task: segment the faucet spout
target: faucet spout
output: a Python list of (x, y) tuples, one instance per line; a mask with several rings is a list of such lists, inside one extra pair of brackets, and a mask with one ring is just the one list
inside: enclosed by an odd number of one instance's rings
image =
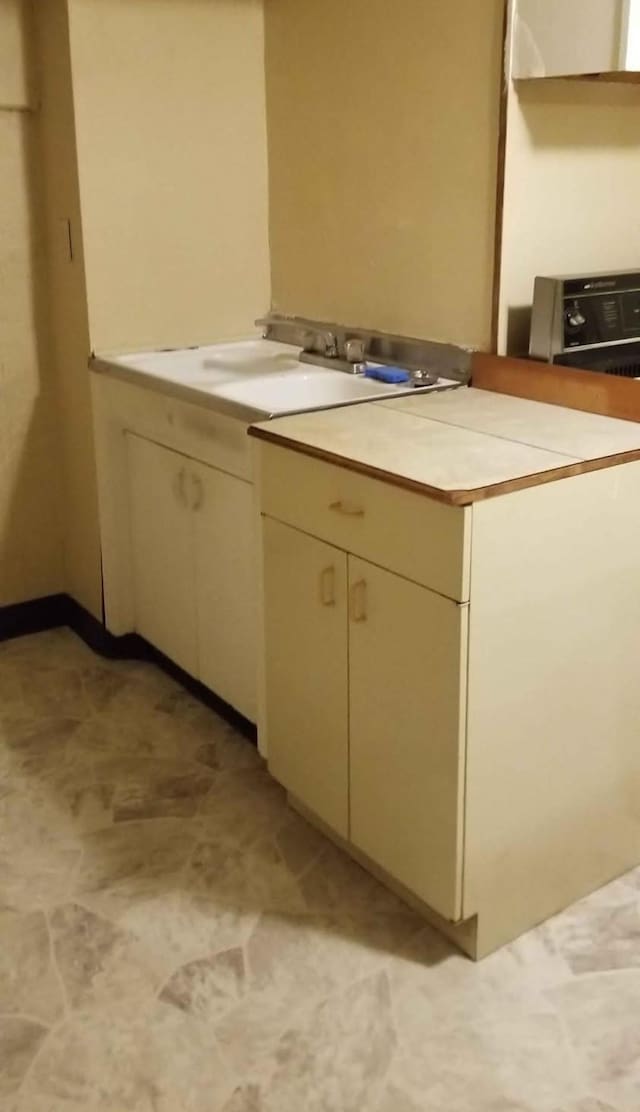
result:
[(304, 353), (309, 354), (315, 353), (328, 359), (333, 359), (338, 358), (338, 344), (336, 335), (330, 331), (321, 331), (317, 332), (309, 331), (306, 336), (303, 349)]
[(346, 339), (344, 343), (344, 356), (341, 352), (341, 345), (336, 334), (331, 331), (321, 331), (316, 333), (309, 333), (305, 339), (304, 347), (300, 357), (301, 362), (313, 364), (353, 374), (363, 374), (367, 368), (365, 360), (365, 346), (364, 341), (358, 338)]
[(323, 335), (324, 352), (325, 356), (330, 359), (336, 359), (339, 357), (337, 336), (333, 332), (329, 331)]

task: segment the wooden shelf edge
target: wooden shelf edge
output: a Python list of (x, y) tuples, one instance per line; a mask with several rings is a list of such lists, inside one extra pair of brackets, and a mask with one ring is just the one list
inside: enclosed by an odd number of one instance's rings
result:
[(472, 355), (471, 368), (471, 385), (477, 388), (572, 409), (640, 423), (640, 382), (615, 376), (557, 366), (526, 359), (518, 359), (477, 352)]

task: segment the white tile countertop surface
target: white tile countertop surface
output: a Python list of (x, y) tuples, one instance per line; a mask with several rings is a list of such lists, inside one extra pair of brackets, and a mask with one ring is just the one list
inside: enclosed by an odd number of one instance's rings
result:
[(404, 413), (422, 417), (543, 449), (577, 457), (584, 460), (637, 449), (640, 444), (640, 426), (634, 422), (607, 417), (469, 387), (465, 392), (447, 392), (431, 397), (427, 406), (418, 398), (385, 399), (383, 404)]
[(640, 458), (640, 424), (585, 413), (470, 388), (463, 388), (447, 393), (369, 403), (350, 408), (285, 417), (265, 425), (253, 426), (252, 435), (368, 473), (375, 474), (458, 504), (571, 475)]

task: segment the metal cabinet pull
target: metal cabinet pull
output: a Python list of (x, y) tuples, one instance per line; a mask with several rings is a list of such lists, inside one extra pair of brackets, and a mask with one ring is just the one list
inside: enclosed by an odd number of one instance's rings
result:
[(367, 584), (365, 579), (356, 582), (351, 589), (351, 604), (350, 608), (352, 621), (360, 623), (367, 621)]
[(203, 480), (199, 477), (192, 474), (191, 479), (193, 493), (192, 510), (197, 512), (201, 509), (204, 501), (204, 491)]
[(364, 509), (340, 500), (330, 504), (330, 510), (340, 513), (346, 516), (355, 517), (364, 517), (365, 513)]
[(326, 607), (332, 607), (336, 605), (335, 584), (335, 567), (329, 566), (320, 573), (320, 600), (322, 605)]

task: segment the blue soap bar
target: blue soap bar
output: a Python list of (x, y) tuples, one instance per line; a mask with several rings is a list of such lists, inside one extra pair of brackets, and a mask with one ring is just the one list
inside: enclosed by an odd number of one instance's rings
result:
[(391, 384), (398, 384), (407, 382), (411, 379), (409, 372), (399, 367), (387, 366), (369, 367), (365, 373), (365, 377)]

